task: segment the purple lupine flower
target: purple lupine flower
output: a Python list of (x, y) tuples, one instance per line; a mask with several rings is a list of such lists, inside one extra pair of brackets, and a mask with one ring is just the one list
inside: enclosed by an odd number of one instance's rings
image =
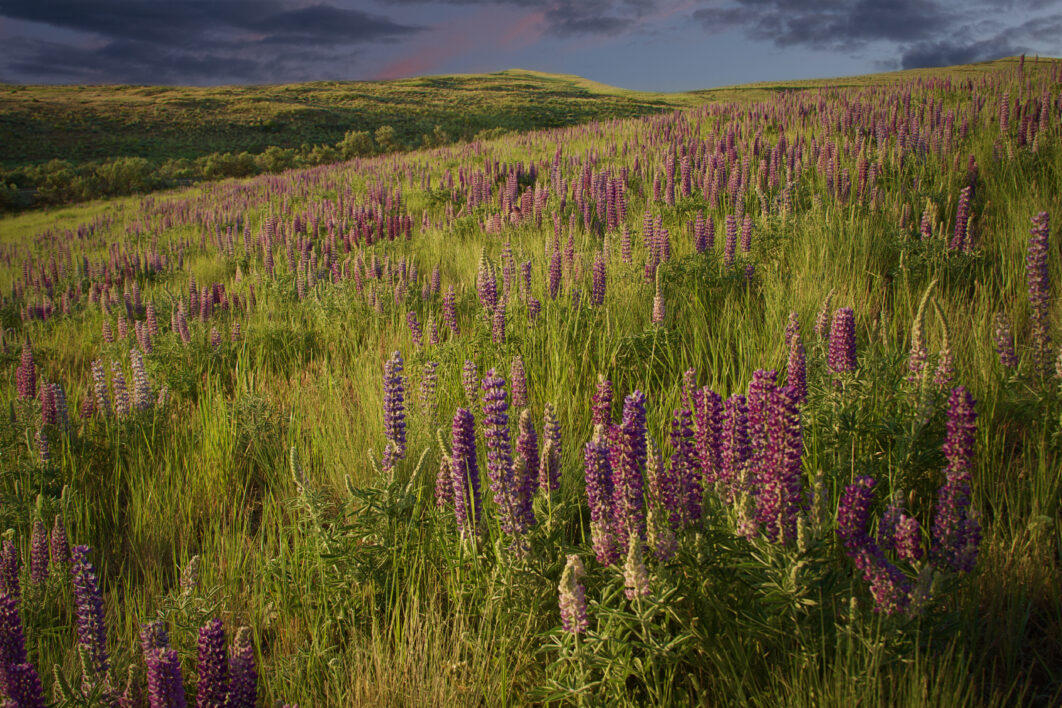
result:
[(975, 564), (981, 535), (979, 523), (971, 506), (973, 450), (976, 433), (976, 414), (974, 399), (963, 386), (953, 388), (950, 396), (946, 439), (943, 448), (948, 463), (945, 469), (946, 482), (940, 487), (933, 525), (934, 557), (937, 563), (956, 571), (971, 572)]
[(741, 249), (743, 253), (748, 253), (751, 251), (752, 233), (752, 215), (746, 214), (743, 218), (741, 230)]
[(387, 441), (383, 456), (383, 469), (387, 472), (393, 470), (397, 460), (404, 459), (406, 450), (406, 426), (404, 405), (405, 383), (403, 375), (403, 361), (400, 353), (397, 349), (384, 366), (383, 396), (384, 432)]
[(102, 361), (94, 360), (91, 365), (96, 404), (97, 409), (101, 411), (106, 418), (110, 418), (112, 415), (111, 405), (109, 400), (107, 383)]
[(89, 547), (84, 545), (74, 546), (72, 554), (73, 563), (71, 568), (77, 630), (79, 647), (86, 656), (88, 661), (87, 669), (93, 674), (84, 678), (91, 685), (104, 680), (109, 669), (109, 658), (106, 646), (106, 634), (102, 593), (93, 566), (88, 559)]
[(11, 540), (4, 540), (0, 548), (0, 591), (13, 598), (18, 602), (21, 598), (21, 588), (19, 574), (20, 561), (18, 550)]
[(24, 632), (19, 611), (19, 602), (17, 597), (4, 592), (0, 594), (0, 690), (9, 695), (8, 682), (8, 671), (11, 666), (23, 663), (27, 661)]
[(875, 481), (871, 477), (861, 476), (846, 488), (838, 509), (837, 531), (856, 567), (870, 584), (870, 590), (876, 604), (876, 610), (890, 614), (906, 607), (910, 597), (911, 585), (896, 566), (885, 559), (880, 549), (870, 537), (867, 531), (870, 507), (873, 501)]
[(407, 323), (411, 333), (412, 343), (417, 350), (423, 347), (423, 335), (421, 326), (415, 312), (411, 310), (407, 312)]
[(503, 532), (510, 535), (520, 535), (527, 530), (526, 520), (518, 507), (518, 491), (514, 476), (508, 414), (504, 379), (492, 368), (487, 372), (482, 383), (484, 419), (484, 434), (487, 450), (487, 469), (493, 499), (498, 508), (499, 522)]
[(51, 561), (52, 565), (56, 565), (69, 563), (71, 559), (70, 550), (66, 530), (60, 515), (57, 514), (51, 531), (49, 540)]
[(22, 662), (9, 665), (5, 668), (6, 677), (4, 681), (9, 702), (8, 704), (21, 708), (44, 708), (45, 704), (42, 685), (37, 671), (30, 663)]
[(854, 371), (857, 367), (854, 313), (851, 308), (843, 307), (835, 312), (830, 331), (829, 341), (828, 364), (830, 369), (835, 373), (842, 373)]
[(589, 626), (584, 588), (581, 581), (585, 574), (585, 569), (580, 556), (572, 554), (567, 556), (567, 561), (558, 588), (560, 614), (563, 627), (568, 632), (576, 634), (586, 631)]
[(441, 431), (439, 431), (438, 438), (440, 449), (440, 456), (439, 467), (437, 472), (435, 492), (436, 506), (440, 509), (454, 502), (453, 465), (452, 455), (447, 454), (442, 438)]
[(996, 350), (999, 356), (1000, 363), (1006, 368), (1013, 369), (1017, 367), (1018, 361), (1015, 351), (1013, 337), (1008, 319), (1004, 313), (996, 313), (994, 320), (994, 337)]
[(732, 266), (734, 262), (737, 244), (737, 223), (735, 215), (731, 214), (726, 217), (725, 223), (726, 237), (724, 248), (724, 265), (728, 267)]
[(548, 274), (547, 291), (551, 300), (556, 300), (559, 293), (562, 267), (561, 254), (559, 248), (554, 248), (551, 256)]
[(37, 430), (35, 436), (35, 440), (38, 451), (39, 458), (42, 465), (47, 466), (50, 461), (50, 448), (48, 439), (45, 430), (42, 428)]
[(717, 480), (717, 487), (720, 494), (726, 501), (731, 501), (736, 497), (740, 480), (744, 477), (750, 453), (748, 427), (748, 411), (745, 395), (735, 394), (725, 400), (720, 448), (720, 465)]
[(249, 627), (241, 627), (236, 633), (229, 661), (230, 682), (226, 705), (227, 708), (255, 708), (257, 701), (257, 683), (258, 679), (253, 646), (251, 640), (251, 633)]
[(800, 504), (801, 490), (800, 458), (803, 450), (802, 433), (799, 413), (789, 387), (779, 387), (775, 381), (777, 372), (758, 370), (749, 386), (748, 403), (748, 418), (752, 451), (750, 460), (752, 481), (755, 486), (754, 492), (756, 511), (756, 526), (762, 528), (768, 539), (785, 543), (795, 537), (797, 512)]
[(418, 398), (421, 410), (430, 418), (434, 419), (436, 414), (438, 405), (437, 396), (437, 381), (438, 377), (437, 373), (438, 363), (428, 360), (424, 365), (421, 371), (420, 381), (418, 393)]
[(598, 562), (608, 565), (619, 560), (619, 550), (615, 543), (611, 526), (613, 514), (613, 483), (608, 446), (602, 438), (602, 430), (599, 426), (592, 440), (584, 446), (585, 484), (590, 517), (592, 544)]
[(112, 360), (111, 368), (112, 378), (112, 387), (114, 394), (115, 410), (116, 414), (119, 418), (123, 418), (127, 417), (131, 409), (129, 396), (123, 372), (119, 363)]
[(482, 521), (482, 513), (479, 476), (476, 453), (475, 424), (473, 414), (464, 408), (458, 408), (453, 419), (451, 448), (453, 493), (456, 520), (462, 535), (466, 537), (477, 535)]
[(186, 699), (178, 654), (173, 648), (163, 647), (144, 652), (144, 658), (147, 671), (148, 698), (151, 708), (186, 708)]
[(156, 310), (153, 299), (148, 302), (146, 309), (146, 325), (148, 334), (152, 337), (157, 337), (159, 333), (158, 328), (158, 323)]
[(670, 469), (670, 477), (674, 482), (679, 499), (677, 499), (681, 520), (688, 523), (698, 521), (702, 516), (703, 472), (695, 452), (694, 435), (692, 428), (692, 411), (685, 406), (674, 411), (670, 434), (670, 442), (673, 451), (669, 461)]
[(133, 385), (133, 406), (140, 411), (150, 410), (154, 403), (154, 397), (151, 390), (151, 386), (145, 368), (142, 354), (137, 349), (131, 349), (130, 357)]
[(1051, 306), (1051, 298), (1048, 265), (1049, 235), (1049, 216), (1046, 211), (1042, 211), (1032, 219), (1033, 225), (1029, 242), (1026, 263), (1028, 294), (1030, 304), (1031, 340), (1035, 366), (1038, 373), (1046, 375), (1051, 361), (1050, 353), (1051, 345), (1049, 330), (1049, 314)]
[(912, 563), (920, 559), (922, 555), (920, 526), (916, 518), (901, 512), (896, 523), (893, 542), (897, 557)]
[(456, 297), (453, 285), (450, 285), (443, 301), (443, 318), (445, 322), (455, 337), (461, 333), (460, 332), (457, 321), (456, 306)]
[(538, 486), (547, 493), (559, 490), (560, 482), (560, 465), (562, 453), (562, 444), (560, 424), (552, 403), (547, 402), (545, 406), (542, 434), (543, 444), (539, 467)]
[(42, 425), (55, 425), (57, 421), (57, 417), (55, 397), (54, 391), (49, 383), (43, 381), (40, 388), (41, 410)]
[(707, 386), (693, 392), (692, 402), (695, 426), (694, 433), (694, 445), (704, 483), (715, 483), (719, 477), (721, 460), (721, 438), (724, 408), (721, 397)]
[(613, 464), (614, 495), (613, 508), (615, 525), (621, 549), (630, 547), (633, 537), (640, 541), (645, 535), (645, 516), (643, 496), (644, 474), (647, 460), (645, 396), (641, 391), (636, 390), (625, 398), (620, 434), (617, 464)]
[(224, 708), (229, 690), (228, 664), (225, 633), (221, 619), (214, 618), (201, 627), (198, 634), (198, 671), (199, 677), (196, 702), (197, 708)]
[(492, 343), (496, 345), (504, 345), (506, 341), (505, 329), (506, 327), (506, 305), (502, 302), (498, 302), (494, 308), (492, 318)]
[(966, 186), (960, 192), (957, 208), (955, 227), (953, 237), (949, 245), (949, 249), (955, 251), (969, 252), (972, 248), (969, 231), (970, 205), (972, 193), (971, 186)]
[(529, 296), (527, 305), (528, 309), (528, 316), (529, 322), (534, 322), (538, 317), (541, 311), (541, 302), (533, 296)]
[(441, 340), (440, 334), (436, 319), (433, 316), (429, 315), (428, 322), (429, 340), (429, 344), (433, 346), (440, 344)]
[(837, 533), (843, 542), (847, 551), (851, 554), (862, 548), (866, 548), (873, 543), (867, 531), (871, 506), (874, 494), (873, 489), (876, 484), (875, 480), (868, 476), (861, 476), (856, 478), (853, 484), (847, 486), (838, 507), (837, 526)]
[(517, 505), (528, 526), (533, 525), (535, 520), (532, 504), (534, 493), (538, 485), (539, 457), (537, 436), (532, 422), (530, 410), (525, 408), (521, 413), (518, 424), (518, 432), (516, 444), (515, 481), (518, 494)]
[(29, 401), (34, 400), (37, 395), (37, 376), (33, 352), (28, 338), (23, 340), (22, 352), (19, 365), (16, 370), (17, 393), (20, 400)]
[(800, 332), (799, 317), (797, 312), (791, 311), (788, 318), (784, 334), (784, 342), (787, 349), (791, 346), (792, 340), (795, 336), (799, 336)]
[(527, 378), (523, 360), (521, 356), (517, 355), (513, 360), (510, 369), (510, 384), (511, 388), (512, 404), (514, 408), (525, 408), (528, 404)]
[(628, 224), (623, 224), (621, 231), (621, 259), (623, 263), (630, 264), (632, 261), (632, 245), (631, 232)]
[(38, 517), (33, 523), (31, 539), (30, 572), (31, 582), (35, 585), (40, 585), (46, 581), (49, 571), (49, 542), (48, 533), (42, 521)]
[(802, 339), (798, 330), (791, 339), (789, 346), (789, 355), (787, 365), (787, 385), (790, 390), (794, 403), (801, 404), (807, 399), (806, 360), (805, 351)]
[(598, 381), (595, 393), (592, 399), (591, 410), (592, 408), (592, 425), (608, 425), (612, 424), (611, 410), (613, 391), (611, 382), (599, 373)]
[(592, 306), (601, 306), (604, 302), (606, 290), (606, 286), (607, 264), (603, 253), (599, 252), (595, 258), (592, 270), (592, 285), (590, 302)]

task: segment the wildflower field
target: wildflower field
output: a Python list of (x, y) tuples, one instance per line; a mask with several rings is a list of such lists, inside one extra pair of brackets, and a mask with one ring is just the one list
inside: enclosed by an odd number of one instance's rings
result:
[(1013, 57), (993, 63), (710, 97), (699, 105), (640, 118), (612, 119), (18, 215), (0, 220), (0, 399), (0, 691), (14, 706), (679, 705), (1057, 705), (1062, 702), (1062, 367), (1059, 292), (1062, 263), (1062, 61)]

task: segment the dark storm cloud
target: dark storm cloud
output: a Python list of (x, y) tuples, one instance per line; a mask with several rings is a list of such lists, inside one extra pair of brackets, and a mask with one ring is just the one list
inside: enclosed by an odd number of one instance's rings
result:
[[(119, 82), (130, 83), (212, 83), (260, 81), (292, 81), (349, 76), (359, 49), (366, 43), (396, 39), (417, 32), (420, 28), (397, 23), (385, 17), (329, 4), (298, 3), (293, 0), (92, 0), (61, 0), (50, 2), (27, 0), (0, 0), (0, 17), (46, 26), (34, 36), (8, 38), (0, 63), (1, 73), (27, 81)], [(78, 40), (50, 38), (55, 28), (78, 33)]]
[(390, 0), (391, 2), (409, 5), (500, 5), (541, 12), (543, 16), (543, 29), (546, 34), (563, 37), (598, 35), (617, 35), (633, 27), (639, 19), (668, 4), (674, 4), (674, 0)]
[(987, 60), (1037, 49), (1057, 53), (1061, 48), (1057, 34), (1041, 30), (1044, 25), (1058, 27), (1052, 16), (1029, 19), (1030, 15), (1062, 4), (1059, 0), (1004, 0), (1000, 2), (969, 2), (961, 5), (929, 0), (895, 0), (889, 3), (878, 0), (720, 0), (708, 3), (693, 13), (694, 19), (710, 32), (740, 30), (753, 39), (769, 42), (780, 48), (801, 46), (817, 50), (859, 52), (872, 43), (891, 44), (896, 58), (881, 63), (906, 68), (928, 67)]

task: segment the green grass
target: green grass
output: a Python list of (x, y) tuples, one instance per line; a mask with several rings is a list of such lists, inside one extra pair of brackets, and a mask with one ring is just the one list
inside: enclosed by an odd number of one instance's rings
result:
[[(1014, 59), (988, 65), (784, 85), (810, 112), (785, 130), (790, 146), (805, 140), (787, 209), (780, 186), (741, 193), (754, 225), (752, 248), (724, 266), (725, 219), (736, 205), (706, 203), (698, 176), (692, 195), (669, 206), (651, 196), (668, 144), (660, 135), (718, 137), (746, 120), (748, 106), (781, 111), (776, 84), (720, 90), (710, 105), (663, 117), (570, 127), (272, 176), (24, 214), (0, 220), (3, 337), (0, 439), (0, 518), (27, 564), (31, 520), (62, 514), (74, 543), (88, 543), (102, 582), (116, 682), (140, 664), (139, 623), (164, 618), (194, 695), (196, 629), (212, 616), (251, 627), (265, 706), (278, 699), (302, 705), (1054, 705), (1062, 698), (1060, 477), (1062, 402), (1057, 379), (1032, 371), (1025, 264), (1030, 217), (1045, 209), (1053, 218), (1050, 272), (1057, 293), (1062, 146), (1057, 115), (1034, 146), (999, 133), (997, 92), (1020, 96)], [(799, 544), (738, 535), (739, 508), (708, 492), (705, 522), (681, 535), (674, 560), (648, 562), (653, 592), (627, 601), (621, 567), (594, 561), (584, 487), (583, 447), (592, 437), (590, 403), (600, 373), (615, 384), (614, 416), (634, 388), (647, 393), (648, 429), (667, 460), (672, 411), (681, 405), (684, 371), (724, 396), (745, 391), (756, 369), (787, 369), (783, 332), (790, 312), (797, 312), (807, 353), (809, 398), (803, 409), (803, 487), (816, 490)], [(955, 381), (973, 392), (978, 413), (972, 496), (984, 530), (977, 569), (967, 576), (940, 572), (933, 599), (922, 614), (882, 614), (836, 536), (836, 503), (856, 475), (878, 480), (873, 518), (880, 518), (890, 494), (902, 495), (929, 536), (944, 469), (947, 395), (931, 382), (947, 330)], [(527, 368), (532, 418), (540, 435), (546, 403), (556, 406), (562, 428), (561, 489), (537, 497), (526, 557), (512, 553), (488, 498), (487, 537), (477, 544), (460, 541), (451, 510), (434, 505), (435, 479), (457, 407), (475, 412), (484, 496), (489, 498), (481, 403), (467, 400), (460, 377), (466, 359), (506, 377), (517, 354)], [(20, 310), (105, 281), (94, 265), (110, 259), (112, 245), (133, 256), (159, 250), (171, 266), (135, 282), (158, 309), (160, 333), (145, 361), (154, 390), (169, 386), (169, 404), (119, 420), (76, 415), (91, 390), (90, 363), (118, 361), (129, 377), (129, 340), (106, 344), (101, 327), (117, 329), (120, 304), (109, 311), (84, 297), (46, 321), (22, 321)], [(965, 136), (937, 155), (869, 146), (863, 154), (879, 164), (876, 197), (834, 198), (810, 142), (851, 148), (838, 162), (856, 180), (861, 133), (818, 116), (814, 107), (856, 103), (887, 114), (909, 87), (916, 108), (932, 99), (966, 117), (971, 97), (957, 82), (914, 85), (912, 79), (970, 77), (987, 101)], [(558, 195), (550, 194), (540, 227), (531, 219), (489, 235), (478, 225), (494, 216), (505, 177), (491, 177), (492, 200), (463, 216), (442, 180), (494, 164), (537, 163), (537, 185), (546, 185), (558, 145), (568, 190), (558, 245), (575, 251), (555, 302), (545, 292)], [(52, 696), (54, 664), (77, 685), (78, 663), (68, 578), (58, 572), (41, 588), (23, 570), (22, 615), (32, 660)], [(295, 215), (322, 218), (311, 245), (322, 271), (326, 252), (350, 269), (360, 260), (416, 263), (419, 279), (395, 296), (396, 275), (305, 286), (301, 300), (282, 236), (274, 237), (275, 276), (268, 276), (259, 247), (273, 217), (290, 233)], [(346, 250), (328, 236), (330, 215), (342, 220), (376, 183), (401, 192), (414, 237)], [(620, 230), (585, 229), (570, 189), (593, 154), (593, 172), (630, 170), (626, 224), (633, 233), (633, 262), (622, 262)], [(506, 241), (517, 264), (530, 260), (541, 315), (531, 322), (520, 285), (512, 285), (505, 343), (494, 343), (474, 286), (482, 253), (499, 270)], [(405, 358), (408, 453), (392, 475), (383, 473), (382, 366), (396, 349)], [(72, 429), (42, 425), (39, 403), (18, 401), (14, 383), (22, 339), (29, 336), (42, 380), (62, 382), (71, 407)], [(859, 369), (843, 380), (832, 374), (813, 324), (831, 292), (833, 306), (855, 310)], [(171, 309), (188, 294), (189, 276), (258, 302), (251, 312), (189, 318), (190, 344), (169, 329)], [(560, 630), (556, 588), (570, 553), (584, 558), (591, 630), (577, 638)], [(492, 77), (432, 77), (393, 83), (409, 91), (498, 82), (503, 94), (521, 81), (636, 100), (575, 78), (506, 73)], [(666, 321), (655, 327), (640, 226), (647, 209), (670, 231), (672, 258), (659, 266)], [(970, 154), (979, 166), (973, 253), (947, 249)], [(931, 368), (923, 384), (906, 382), (911, 332), (921, 298), (933, 284), (924, 326)], [(1002, 369), (994, 348), (993, 315), (1009, 316), (1022, 362), (1016, 372)], [(1057, 90), (1055, 61), (1028, 62), (1026, 101)], [(696, 254), (686, 227), (700, 210), (715, 222), (715, 247)], [(592, 262), (608, 248), (606, 305), (589, 308)], [(442, 343), (416, 348), (405, 320), (409, 311), (442, 330)], [(426, 361), (439, 363), (436, 407), (422, 405), (417, 392)], [(454, 286), (461, 336), (451, 336), (442, 320), (442, 296)], [(25, 260), (34, 283), (68, 258), (71, 268), (52, 289), (23, 282)], [(229, 249), (214, 242), (238, 216), (250, 231)], [(201, 560), (198, 586), (181, 585), (181, 571), (196, 554)], [(926, 240), (916, 233), (928, 199), (938, 224)], [(440, 268), (441, 293), (420, 297), (435, 265)], [(41, 464), (33, 437), (44, 429), (52, 459)], [(757, 137), (756, 125), (737, 138), (742, 155)], [(912, 581), (926, 562), (899, 565)], [(223, 336), (219, 348), (209, 345), (211, 327)], [(773, 122), (761, 140), (778, 140)], [(227, 341), (236, 320), (243, 336)], [(425, 170), (435, 191), (420, 187)]]

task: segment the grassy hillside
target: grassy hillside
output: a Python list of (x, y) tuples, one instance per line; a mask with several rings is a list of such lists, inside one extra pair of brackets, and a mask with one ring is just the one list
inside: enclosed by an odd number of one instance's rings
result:
[[(16, 629), (49, 697), (61, 705), (98, 705), (159, 678), (162, 659), (189, 700), (222, 683), (210, 670), (213, 645), (257, 663), (260, 705), (458, 705), (1056, 706), (1062, 702), (1062, 394), (1059, 221), (1062, 216), (1062, 61), (1008, 62), (835, 81), (827, 85), (734, 87), (707, 104), (648, 116), (523, 133), (0, 218), (0, 530), (0, 670), (26, 677)], [(85, 546), (72, 569), (52, 527)]]

